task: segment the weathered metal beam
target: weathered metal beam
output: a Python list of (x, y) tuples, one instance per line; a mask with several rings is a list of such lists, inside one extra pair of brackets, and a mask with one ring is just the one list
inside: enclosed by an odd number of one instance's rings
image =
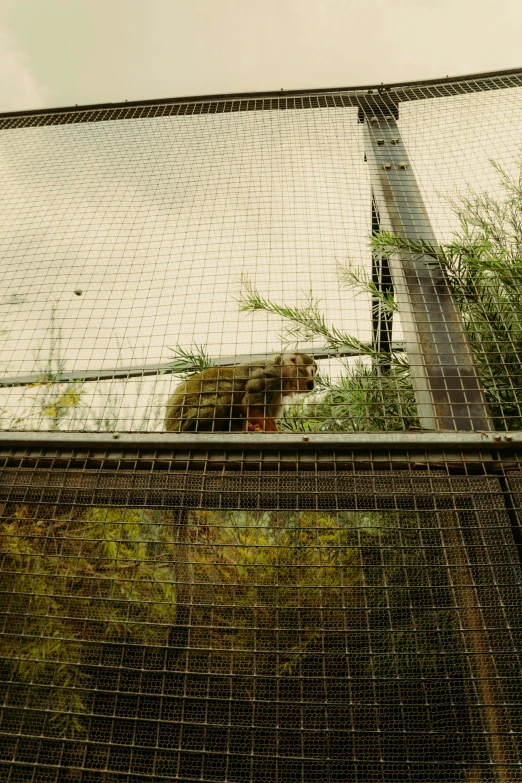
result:
[(337, 449), (371, 451), (376, 449), (383, 450), (419, 451), (433, 449), (475, 452), (480, 449), (522, 449), (522, 431), (505, 433), (483, 432), (365, 432), (335, 433), (210, 433), (206, 434), (182, 433), (138, 433), (54, 432), (2, 431), (0, 435), (0, 453), (17, 449), (33, 449), (35, 453), (61, 449), (89, 451), (111, 450), (128, 451), (174, 451), (235, 450), (242, 449), (246, 452), (255, 453), (264, 450), (292, 449), (303, 451), (333, 451)]
[[(494, 429), (464, 326), (443, 270), (433, 259), (401, 252), (391, 255), (390, 263), (397, 305), (404, 334), (404, 343), (409, 359), (411, 374), (421, 425), (426, 429), (464, 431)], [(396, 235), (437, 244), (396, 120), (398, 108), (383, 99), (380, 105), (370, 102), (359, 111), (364, 117), (365, 150), (370, 172), (373, 194), (379, 215), (380, 227)]]

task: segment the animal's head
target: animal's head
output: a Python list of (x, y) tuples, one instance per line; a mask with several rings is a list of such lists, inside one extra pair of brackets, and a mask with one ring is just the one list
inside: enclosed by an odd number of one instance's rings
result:
[(317, 365), (313, 357), (306, 354), (297, 353), (285, 354), (280, 357), (282, 366), (283, 392), (284, 396), (297, 392), (309, 392), (313, 390), (315, 386), (315, 377), (317, 370)]

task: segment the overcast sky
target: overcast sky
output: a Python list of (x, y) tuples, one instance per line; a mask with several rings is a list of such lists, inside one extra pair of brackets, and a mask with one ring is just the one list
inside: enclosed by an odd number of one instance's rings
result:
[(47, 0), (1, 0), (0, 9), (0, 111), (201, 94), (353, 85), (418, 79), (516, 67), (521, 66), (522, 4), (519, 0), (293, 0)]

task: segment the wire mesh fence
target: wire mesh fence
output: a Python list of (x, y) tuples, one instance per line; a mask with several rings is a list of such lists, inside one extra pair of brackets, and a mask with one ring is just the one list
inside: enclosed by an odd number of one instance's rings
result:
[(5, 781), (46, 780), (355, 781), (520, 780), (521, 709), (520, 564), (513, 535), (519, 511), (520, 444), (511, 445), (501, 464), (497, 454), (464, 454), (454, 442), (433, 453), (418, 440), (407, 447), (343, 448), (326, 456), (312, 448), (297, 455), (290, 443), (278, 453), (278, 470), (270, 454), (234, 460), (215, 447), (197, 450), (108, 447), (38, 449), (20, 445), (3, 449), (0, 490), (2, 504), (2, 767)]
[(522, 212), (520, 141), (522, 71), (455, 80), (364, 89), (202, 98), (0, 115), (2, 322), (0, 481), (0, 780), (10, 783), (106, 782), (155, 780), (299, 783), (481, 781), (504, 783), (521, 780), (522, 729), (521, 608), (522, 496), (520, 249)]
[(162, 431), (167, 400), (186, 373), (296, 351), (316, 356), (320, 372), (313, 394), (285, 397), (280, 428), (317, 431), (520, 428), (520, 112), (520, 71), (465, 80), (374, 89), (318, 91), (294, 95), (191, 99), (131, 106), (49, 111), (0, 116), (2, 155), (2, 366), (3, 428), (28, 430)]

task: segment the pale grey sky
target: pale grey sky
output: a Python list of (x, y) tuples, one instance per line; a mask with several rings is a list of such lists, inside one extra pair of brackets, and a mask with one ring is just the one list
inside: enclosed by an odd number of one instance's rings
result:
[(519, 0), (297, 0), (265, 0), (261, 3), (250, 0), (1, 0), (0, 15), (0, 111), (201, 94), (339, 86), (418, 79), (516, 67), (521, 64), (522, 4)]

